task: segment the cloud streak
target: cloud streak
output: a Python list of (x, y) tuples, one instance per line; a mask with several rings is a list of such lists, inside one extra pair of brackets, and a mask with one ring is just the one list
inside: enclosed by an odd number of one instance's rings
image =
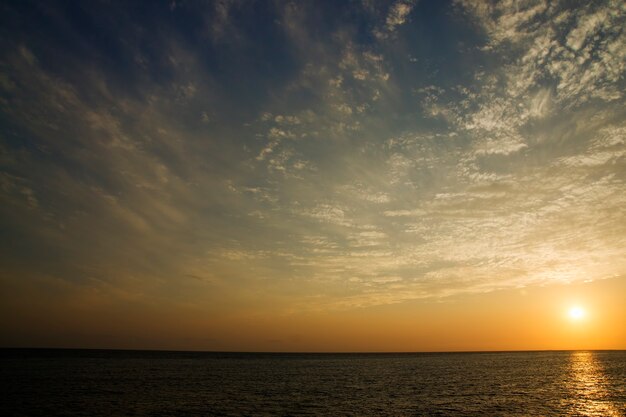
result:
[[(222, 307), (224, 312), (260, 304), (282, 311), (344, 309), (559, 282), (594, 280), (625, 274), (626, 232), (624, 219), (625, 139), (624, 73), (626, 69), (625, 6), (620, 2), (600, 2), (573, 8), (568, 3), (457, 1), (443, 5), (435, 17), (425, 15), (430, 3), (398, 1), (383, 8), (368, 2), (311, 7), (298, 3), (217, 2), (209, 7), (181, 2), (154, 12), (154, 16), (119, 21), (128, 41), (111, 47), (96, 40), (116, 38), (104, 29), (90, 44), (69, 46), (43, 35), (60, 29), (80, 39), (78, 26), (68, 16), (31, 38), (12, 25), (6, 26), (0, 70), (2, 128), (0, 186), (6, 270), (16, 270), (35, 282), (44, 274), (59, 287), (92, 288), (115, 297), (136, 297), (148, 303)], [(447, 32), (443, 40), (420, 36), (418, 28), (436, 17)], [(50, 50), (74, 64), (76, 73), (52, 65)], [(97, 18), (95, 10), (83, 9), (95, 19), (114, 19), (120, 11), (112, 8)], [(25, 8), (10, 6), (7, 16), (30, 16)], [(53, 4), (47, 12), (62, 14)]]

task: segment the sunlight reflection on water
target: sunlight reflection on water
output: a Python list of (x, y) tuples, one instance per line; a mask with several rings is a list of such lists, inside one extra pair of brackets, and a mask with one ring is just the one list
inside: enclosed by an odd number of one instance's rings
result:
[(572, 352), (570, 358), (570, 374), (567, 386), (572, 395), (570, 396), (574, 402), (571, 406), (574, 412), (587, 416), (621, 416), (623, 415), (611, 400), (607, 388), (609, 382), (600, 362), (597, 358), (595, 352)]
[(124, 415), (148, 416), (209, 415), (235, 416), (246, 415), (330, 415), (356, 416), (405, 415), (453, 417), (462, 416), (556, 416), (626, 416), (626, 351), (569, 352), (565, 351), (417, 354), (280, 354), (59, 350), (0, 350), (0, 375), (10, 383), (3, 386), (2, 416), (75, 415), (101, 417)]

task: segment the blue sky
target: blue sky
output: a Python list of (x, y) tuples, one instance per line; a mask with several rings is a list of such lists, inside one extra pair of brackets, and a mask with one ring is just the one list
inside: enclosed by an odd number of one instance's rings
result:
[(5, 2), (0, 8), (0, 207), (2, 286), (18, 295), (11, 308), (26, 311), (30, 300), (77, 299), (91, 293), (108, 302), (171, 306), (210, 306), (215, 313), (238, 308), (266, 310), (340, 310), (563, 282), (581, 282), (623, 276), (626, 270), (625, 116), (626, 6), (623, 1), (348, 1), (316, 2), (223, 0), (155, 2)]

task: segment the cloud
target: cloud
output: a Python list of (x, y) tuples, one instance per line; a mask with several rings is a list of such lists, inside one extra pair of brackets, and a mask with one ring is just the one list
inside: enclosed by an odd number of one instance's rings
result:
[[(408, 0), (398, 0), (390, 4), (390, 5), (387, 9), (382, 11), (367, 2), (363, 2), (364, 8), (367, 12), (376, 17), (377, 20), (383, 20), (384, 23), (380, 23), (376, 24), (372, 32), (375, 38), (380, 41), (384, 41), (395, 38), (397, 28), (403, 25), (409, 20), (409, 16), (413, 9), (416, 5), (418, 1)], [(382, 14), (382, 18), (378, 17)]]
[(386, 27), (388, 31), (392, 32), (399, 26), (405, 23), (416, 2), (414, 1), (409, 1), (399, 0), (394, 3), (390, 6), (388, 14), (386, 18)]
[(384, 215), (390, 217), (407, 217), (420, 216), (425, 214), (426, 212), (424, 210), (418, 209), (414, 209), (412, 210), (388, 210), (384, 212)]
[[(197, 214), (194, 194), (204, 187), (215, 187), (215, 179), (206, 177), (190, 168), (200, 162), (180, 139), (189, 137), (189, 133), (179, 129), (168, 113), (167, 107), (175, 102), (152, 91), (140, 100), (118, 96), (114, 103), (109, 97), (97, 94), (101, 80), (89, 85), (76, 86), (52, 77), (39, 66), (34, 54), (22, 46), (11, 59), (8, 74), (16, 83), (18, 98), (2, 110), (11, 115), (13, 129), (21, 129), (38, 146), (27, 149), (5, 148), (8, 163), (4, 167), (3, 196), (16, 204), (21, 197), (32, 210), (27, 214), (16, 211), (4, 213), (19, 224), (30, 222), (38, 226), (26, 233), (27, 246), (39, 241), (53, 252), (62, 251), (67, 259), (74, 259), (56, 273), (78, 283), (86, 275), (95, 276), (116, 286), (125, 286), (124, 279), (131, 276), (151, 283), (167, 274), (184, 275), (182, 265), (195, 255), (185, 241), (175, 236), (191, 232), (193, 219)], [(172, 250), (185, 253), (183, 257), (162, 256)], [(80, 98), (87, 92), (98, 98), (89, 102)], [(187, 167), (178, 166), (178, 161), (184, 158)], [(42, 267), (51, 266), (42, 261)]]
[[(3, 50), (0, 71), (2, 225), (21, 246), (3, 245), (15, 261), (51, 254), (20, 268), (41, 271), (52, 281), (134, 296), (148, 302), (187, 303), (200, 310), (216, 304), (226, 310), (271, 300), (271, 308), (289, 310), (352, 308), (563, 281), (593, 280), (625, 273), (626, 232), (623, 219), (624, 157), (624, 8), (620, 2), (572, 7), (565, 3), (460, 1), (440, 15), (447, 39), (417, 38), (415, 31), (401, 29), (420, 14), (415, 2), (397, 1), (387, 6), (369, 2), (357, 13), (333, 2), (316, 5), (277, 2), (257, 9), (244, 2), (178, 3), (157, 31), (142, 17), (132, 24), (120, 21), (127, 40), (112, 57), (104, 46), (89, 43), (81, 53), (65, 45), (53, 45), (68, 65), (57, 68), (45, 53), (54, 39), (16, 40)], [(177, 19), (188, 10), (197, 14), (199, 23)], [(249, 15), (263, 12), (263, 26)]]

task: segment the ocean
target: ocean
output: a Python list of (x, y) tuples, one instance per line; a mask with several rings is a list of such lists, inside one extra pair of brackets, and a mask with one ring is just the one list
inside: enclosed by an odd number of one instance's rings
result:
[(572, 416), (626, 416), (626, 351), (549, 351), (527, 352), (358, 354), (197, 353), (185, 352), (90, 350), (1, 349), (2, 399), (0, 413), (5, 416), (246, 416), (276, 415), (281, 416)]

